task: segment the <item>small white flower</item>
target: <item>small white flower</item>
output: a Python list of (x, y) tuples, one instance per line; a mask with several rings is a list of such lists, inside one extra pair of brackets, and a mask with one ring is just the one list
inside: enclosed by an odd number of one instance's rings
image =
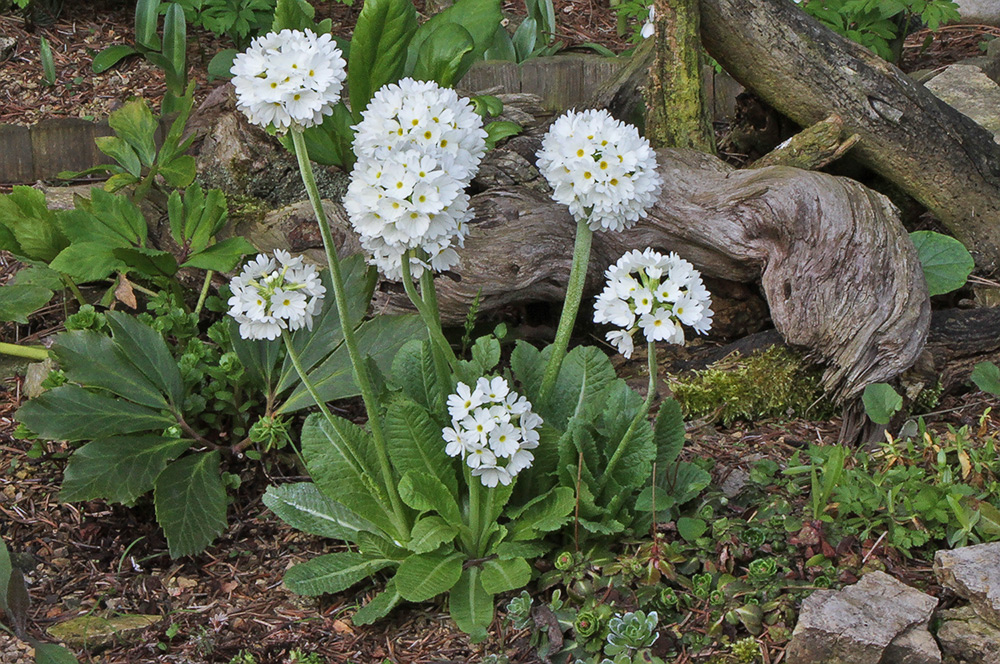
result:
[(488, 467), (495, 466), (497, 459), (493, 452), (481, 441), (471, 443), (466, 460), (466, 462), (469, 467), (474, 469), (482, 467)]
[(626, 330), (611, 330), (606, 335), (606, 340), (610, 343), (626, 358), (630, 358), (634, 350), (634, 345), (631, 334)]
[(504, 378), (499, 376), (492, 379), (480, 378), (477, 383), (477, 390), (483, 393), (486, 399), (494, 403), (502, 403), (510, 391), (508, 385)]
[(302, 31), (285, 29), (278, 33), (272, 32), (254, 39), (247, 51), (236, 56), (231, 71), (237, 98), (237, 108), (243, 112), (251, 122), (265, 127), (271, 126), (280, 131), (294, 125), (304, 128), (321, 123), (324, 117), (333, 113), (333, 108), (340, 100), (340, 94), (346, 75), (346, 63), (330, 34), (317, 35), (309, 30)]
[(506, 458), (510, 457), (519, 449), (520, 437), (518, 429), (509, 422), (505, 422), (496, 427), (489, 435), (489, 446), (496, 456), (500, 458)]
[(485, 444), (487, 441), (489, 433), (496, 427), (497, 423), (496, 419), (488, 408), (476, 408), (470, 415), (463, 419), (461, 423), (464, 429), (474, 436), (480, 443)]
[(474, 391), (466, 384), (459, 382), (456, 389), (456, 393), (450, 395), (447, 402), (450, 416), (455, 420), (461, 420), (468, 416), (471, 411), (482, 404), (483, 395), (478, 389)]
[[(505, 468), (494, 466), (480, 466), (473, 470), (471, 474), (476, 477), (479, 477), (485, 487), (494, 488), (499, 484), (506, 486), (511, 484), (512, 480), (512, 473)], [(531, 465), (529, 460), (528, 465)]]
[(644, 40), (654, 35), (655, 31), (655, 27), (654, 23), (655, 19), (655, 10), (654, 5), (650, 4), (649, 9), (648, 16), (641, 29), (640, 35)]

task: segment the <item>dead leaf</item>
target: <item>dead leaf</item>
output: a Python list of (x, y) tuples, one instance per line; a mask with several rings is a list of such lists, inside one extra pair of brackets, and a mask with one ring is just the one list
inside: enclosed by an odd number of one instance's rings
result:
[(137, 300), (132, 286), (123, 273), (119, 273), (117, 286), (115, 290), (115, 298), (127, 306), (133, 309), (137, 309)]

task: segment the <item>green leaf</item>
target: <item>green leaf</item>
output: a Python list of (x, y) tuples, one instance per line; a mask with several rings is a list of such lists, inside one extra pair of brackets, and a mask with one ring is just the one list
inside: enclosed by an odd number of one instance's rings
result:
[[(114, 193), (139, 181), (139, 178), (129, 173), (119, 172), (109, 178), (105, 183), (104, 190), (108, 192)], [(118, 167), (109, 167), (107, 168), (99, 168), (94, 170), (101, 170), (109, 172), (113, 172)]]
[(316, 25), (314, 21), (315, 10), (306, 0), (278, 0), (275, 8), (271, 31), (278, 32), (284, 29), (301, 30), (310, 29), (316, 31)]
[(240, 262), (245, 255), (256, 253), (256, 248), (244, 238), (238, 236), (229, 238), (211, 246), (189, 257), (182, 267), (192, 267), (220, 272), (228, 272), (233, 270)]
[(415, 80), (435, 81), (443, 87), (452, 87), (468, 69), (471, 65), (473, 52), (475, 45), (472, 35), (463, 26), (453, 23), (442, 23), (420, 45), (412, 74)]
[(320, 556), (292, 567), (285, 573), (284, 584), (288, 589), (300, 595), (315, 596), (327, 593), (336, 593), (345, 590), (369, 577), (380, 570), (392, 565), (394, 561), (378, 558), (371, 558), (360, 552), (339, 552)]
[(544, 555), (553, 547), (541, 541), (530, 541), (512, 542), (504, 541), (497, 545), (494, 552), (497, 556), (499, 560), (508, 560), (516, 558), (534, 559)]
[[(338, 166), (349, 173), (355, 162), (353, 150), (354, 126), (355, 122), (349, 109), (342, 102), (334, 106), (332, 115), (325, 116), (321, 124), (312, 126), (304, 130), (303, 135), (310, 160), (320, 164)], [(287, 135), (278, 138), (288, 150), (293, 151), (291, 139)]]
[(169, 348), (157, 331), (133, 317), (121, 312), (109, 311), (105, 313), (116, 344), (128, 360), (145, 376), (167, 395), (170, 402), (174, 404), (180, 404), (183, 398), (183, 386), (179, 370)]
[(679, 517), (676, 523), (678, 532), (683, 539), (690, 543), (695, 541), (697, 538), (702, 536), (708, 529), (708, 524), (702, 519), (686, 517)]
[(519, 589), (527, 585), (531, 579), (531, 567), (524, 558), (513, 558), (506, 560), (495, 559), (486, 561), (483, 565), (480, 579), (483, 589), (490, 594), (496, 594)]
[(245, 370), (248, 377), (256, 387), (266, 394), (270, 394), (275, 391), (278, 369), (277, 363), (282, 349), (282, 343), (278, 340), (272, 341), (243, 339), (238, 332), (239, 324), (230, 317), (229, 322), (229, 336), (235, 352)]
[(544, 412), (540, 413), (547, 423), (564, 431), (570, 418), (581, 416), (587, 407), (604, 408), (605, 403), (603, 393), (618, 379), (607, 356), (596, 346), (577, 346), (564, 359), (550, 399)]
[(179, 268), (175, 257), (169, 252), (157, 249), (138, 247), (117, 247), (112, 250), (112, 254), (129, 268), (151, 278), (160, 277), (172, 277)]
[(8, 589), (13, 569), (9, 551), (3, 539), (0, 537), (0, 608), (6, 612), (10, 610), (7, 599), (8, 593)]
[(524, 130), (521, 126), (513, 122), (500, 120), (488, 123), (485, 127), (487, 134), (486, 142), (488, 150), (492, 149), (496, 144), (505, 139), (519, 134)]
[(664, 469), (673, 464), (677, 459), (685, 443), (685, 429), (683, 417), (679, 403), (674, 398), (668, 398), (661, 404), (657, 417), (654, 430), (654, 441), (656, 448), (656, 460), (657, 468)]
[[(406, 53), (406, 72), (413, 72), (420, 52), (425, 41), (444, 24), (453, 24), (464, 28), (472, 38), (475, 47), (467, 57), (467, 63), (470, 67), (473, 61), (481, 59), (488, 48), (494, 44), (497, 28), (504, 29), (500, 25), (503, 18), (499, 0), (458, 0), (453, 5), (433, 16), (419, 27), (413, 36)], [(460, 80), (467, 70), (466, 61), (462, 61), (464, 69), (458, 72), (455, 81)]]
[[(619, 493), (612, 485), (628, 489), (638, 488), (649, 481), (656, 454), (652, 428), (645, 417), (644, 399), (622, 381), (615, 381), (603, 395), (605, 403), (601, 416), (602, 428), (612, 447), (606, 452), (618, 454), (620, 461), (601, 475), (600, 484), (604, 489)], [(637, 417), (639, 422), (633, 424)]]
[(504, 26), (497, 26), (493, 41), (487, 50), (484, 54), (484, 60), (496, 60), (512, 62), (516, 62), (517, 56), (511, 37)]
[[(382, 372), (386, 372), (399, 348), (409, 340), (425, 336), (426, 328), (418, 315), (381, 315), (367, 322), (358, 329), (356, 336), (360, 354), (371, 357)], [(327, 401), (355, 396), (360, 393), (354, 381), (353, 370), (346, 347), (341, 345), (325, 360), (308, 374), (321, 398)], [(312, 398), (300, 384), (278, 409), (278, 413), (286, 414), (314, 405)], [(316, 324), (318, 330), (322, 325)]]
[(147, 103), (143, 99), (127, 101), (121, 108), (111, 113), (109, 117), (109, 124), (116, 134), (129, 144), (135, 151), (143, 165), (150, 167), (155, 159), (156, 151), (154, 138), (157, 127), (157, 123)]
[(394, 579), (391, 579), (386, 585), (385, 589), (374, 598), (356, 612), (350, 620), (355, 625), (366, 625), (371, 624), (385, 616), (402, 601), (401, 595), (397, 592)]
[(557, 530), (566, 523), (575, 506), (575, 492), (573, 488), (564, 486), (554, 488), (547, 493), (532, 500), (510, 514), (511, 521), (509, 537), (511, 541), (536, 539), (543, 533)]
[(170, 186), (178, 188), (183, 188), (192, 183), (197, 173), (196, 161), (193, 156), (181, 154), (167, 161), (162, 159), (158, 172)]
[(403, 475), (411, 471), (437, 478), (445, 485), (452, 496), (457, 498), (458, 492), (457, 479), (452, 460), (446, 453), (440, 426), (433, 421), (425, 409), (409, 399), (400, 398), (394, 401), (389, 408), (385, 423), (385, 432), (388, 439), (387, 444), (393, 451), (392, 456), (393, 466)]
[(137, 178), (141, 176), (142, 165), (138, 155), (132, 147), (124, 140), (116, 136), (102, 136), (95, 139), (95, 143), (100, 151), (113, 159), (125, 169), (128, 173)]
[(134, 55), (138, 55), (139, 51), (133, 47), (128, 45), (114, 45), (101, 50), (98, 54), (94, 56), (92, 63), (92, 72), (99, 74), (105, 72), (125, 58)]
[(200, 553), (226, 528), (226, 494), (219, 468), (220, 456), (218, 450), (199, 454), (191, 454), (171, 463), (160, 474), (155, 483), (154, 498), (157, 520), (166, 536), (171, 557), (175, 558)]
[(16, 272), (12, 279), (6, 283), (8, 286), (12, 285), (23, 286), (39, 286), (54, 291), (60, 290), (64, 288), (64, 284), (59, 273), (43, 265), (35, 265), (22, 268)]
[(916, 247), (923, 270), (929, 294), (933, 296), (950, 292), (962, 287), (975, 266), (974, 259), (962, 243), (951, 237), (931, 231), (918, 231), (910, 234), (911, 239)]
[(888, 424), (893, 415), (901, 409), (903, 404), (902, 397), (889, 385), (885, 383), (876, 383), (866, 386), (862, 398), (866, 413), (873, 422), (884, 425)]
[(67, 649), (63, 646), (56, 644), (36, 642), (32, 643), (35, 653), (35, 664), (78, 664), (76, 657)]
[(17, 412), (17, 419), (39, 436), (53, 440), (90, 440), (151, 430), (161, 430), (176, 423), (173, 417), (153, 409), (110, 397), (97, 394), (76, 386), (65, 385), (48, 391), (24, 404)]
[[(37, 261), (49, 262), (69, 244), (69, 240), (61, 230), (57, 221), (57, 215), (48, 209), (44, 193), (29, 186), (14, 186), (10, 194), (0, 195), (0, 226), (6, 227), (8, 232), (4, 234), (4, 248), (20, 256)], [(10, 244), (13, 236), (14, 245)]]
[(537, 38), (537, 21), (529, 17), (524, 19), (515, 31), (513, 36), (512, 41), (517, 57), (517, 62), (522, 62), (530, 57), (534, 50)]
[(109, 246), (102, 242), (74, 242), (55, 257), (50, 263), (50, 268), (67, 275), (75, 281), (82, 283), (101, 280), (108, 277), (115, 272), (125, 268), (124, 263), (114, 256)]
[(163, 42), (162, 53), (171, 66), (165, 71), (168, 90), (178, 96), (183, 95), (187, 79), (186, 46), (186, 20), (181, 6), (175, 2), (170, 2), (164, 18)]
[(136, 42), (141, 46), (154, 51), (160, 50), (161, 44), (157, 31), (159, 16), (160, 0), (138, 0), (135, 11), (135, 34)]
[(408, 601), (419, 602), (428, 600), (452, 589), (461, 577), (464, 557), (461, 553), (452, 550), (435, 552), (424, 554), (415, 554), (409, 557), (400, 564), (395, 577), (396, 584), (402, 597)]
[(52, 350), (69, 380), (87, 387), (103, 389), (128, 400), (158, 410), (168, 408), (168, 401), (159, 388), (131, 363), (109, 336), (89, 330), (67, 332), (58, 335)]
[(471, 355), (472, 361), (477, 365), (478, 369), (477, 375), (483, 376), (488, 374), (496, 368), (500, 361), (501, 355), (501, 349), (499, 341), (491, 335), (477, 338), (471, 349)]
[(348, 71), (348, 88), (351, 108), (355, 121), (359, 121), (374, 93), (384, 85), (399, 80), (403, 74), (406, 61), (406, 49), (417, 28), (416, 11), (410, 0), (365, 0), (364, 6), (358, 19), (351, 39), (350, 64)]
[(434, 363), (433, 356), (429, 340), (414, 340), (407, 341), (398, 352), (392, 363), (391, 375), (406, 395), (426, 409), (433, 409), (436, 404), (444, 403)]
[(75, 197), (76, 210), (62, 212), (57, 216), (57, 220), (66, 236), (74, 242), (103, 242), (110, 248), (118, 247), (141, 246), (146, 242), (148, 231), (147, 223), (139, 208), (124, 195), (113, 194), (96, 187), (90, 190), (91, 198)]
[[(976, 525), (979, 531), (989, 536), (990, 541), (1000, 537), (1000, 511), (990, 503), (981, 500), (977, 507), (981, 516)], [(2, 565), (0, 565), (0, 570), (2, 570)]]
[(970, 378), (979, 389), (994, 395), (1000, 395), (1000, 368), (995, 364), (991, 362), (981, 362), (976, 364), (971, 374)]
[(313, 483), (305, 482), (268, 487), (263, 497), (263, 502), (281, 519), (296, 529), (321, 537), (356, 542), (359, 531), (373, 531), (377, 528), (370, 522), (320, 492)]
[(131, 506), (141, 496), (152, 489), (157, 478), (167, 465), (191, 446), (193, 441), (182, 439), (167, 438), (157, 435), (124, 435), (95, 440), (74, 451), (65, 470), (59, 500), (67, 502), (102, 499)]
[(50, 44), (43, 35), (40, 39), (40, 58), (43, 68), (44, 81), (50, 86), (55, 86), (57, 75), (55, 69), (53, 54)]
[(233, 77), (231, 70), (234, 60), (239, 52), (235, 49), (230, 48), (218, 52), (210, 61), (208, 65), (207, 70), (210, 82), (216, 79), (228, 79)]
[(469, 635), (472, 642), (479, 642), (485, 640), (488, 635), (487, 630), (493, 620), (493, 596), (484, 589), (480, 581), (481, 571), (479, 567), (471, 567), (463, 571), (457, 582), (452, 589), (449, 598), (449, 605), (450, 615), (460, 629)]
[(442, 516), (448, 523), (455, 524), (461, 523), (461, 514), (457, 503), (452, 493), (442, 481), (433, 475), (426, 475), (419, 471), (410, 471), (404, 475), (398, 487), (401, 499), (410, 507), (420, 512), (433, 511)]
[(451, 525), (439, 516), (426, 516), (415, 523), (411, 531), (411, 538), (406, 546), (411, 551), (418, 554), (430, 553), (438, 548), (442, 544), (453, 541), (458, 531), (456, 527)]
[[(697, 497), (711, 482), (711, 475), (706, 471), (693, 463), (681, 462), (673, 466), (657, 467), (656, 489), (655, 494), (657, 513), (661, 513), (675, 505), (681, 505)], [(637, 496), (635, 509), (641, 512), (651, 512), (653, 508), (652, 501), (654, 497), (652, 488), (648, 486)]]
[(8, 285), (0, 287), (0, 321), (13, 321), (24, 324), (28, 323), (28, 316), (42, 307), (50, 301), (54, 294), (52, 290), (41, 286), (27, 285)]

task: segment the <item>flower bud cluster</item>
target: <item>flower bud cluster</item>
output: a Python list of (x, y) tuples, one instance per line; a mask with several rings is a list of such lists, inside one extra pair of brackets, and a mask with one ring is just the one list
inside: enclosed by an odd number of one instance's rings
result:
[(415, 277), (428, 268), (438, 271), (449, 269), (459, 261), (454, 247), (464, 246), (467, 222), (473, 217), (466, 188), (477, 171), (485, 149), (486, 132), (468, 100), (461, 99), (454, 91), (432, 83), (407, 79), (383, 87), (375, 94), (356, 129), (354, 148), (358, 157), (344, 201), (346, 211), (374, 265), (389, 278), (401, 279), (403, 256), (410, 250), (421, 250), (427, 261), (414, 258), (411, 267)]
[(630, 227), (646, 214), (655, 201), (662, 182), (657, 170), (656, 155), (645, 138), (641, 137), (635, 127), (616, 120), (605, 110), (587, 110), (582, 112), (569, 111), (555, 121), (543, 139), (537, 162), (538, 168), (552, 187), (554, 200), (567, 206), (577, 221), (587, 220), (592, 231), (602, 229), (620, 231)]
[(231, 71), (237, 98), (237, 108), (245, 114), (252, 123), (285, 131), (293, 124), (305, 128), (322, 123), (323, 117), (332, 114), (333, 108), (340, 100), (340, 95), (346, 75), (346, 62), (330, 33), (317, 36), (312, 30), (301, 31), (285, 29), (277, 33), (273, 32), (253, 40), (248, 50), (236, 56)]
[(503, 377), (483, 378), (478, 379), (474, 389), (459, 381), (455, 393), (448, 397), (448, 406), (453, 425), (442, 430), (447, 454), (452, 457), (461, 456), (469, 467), (473, 476), (479, 477), (484, 486), (493, 488), (498, 484), (509, 485), (518, 473), (531, 465), (534, 459), (531, 450), (538, 446), (542, 418), (533, 412), (527, 399), (511, 390)]
[(239, 330), (241, 337), (247, 339), (275, 339), (285, 330), (294, 331), (303, 327), (311, 329), (314, 316), (319, 310), (325, 290), (315, 266), (304, 263), (302, 257), (293, 257), (286, 251), (276, 250), (273, 258), (261, 253), (247, 264), (241, 273), (230, 281), (232, 295), (228, 302), (230, 308), (229, 312), (240, 325)]
[(666, 256), (648, 248), (642, 252), (635, 250), (628, 252), (606, 271), (607, 284), (595, 303), (594, 323), (609, 323), (621, 329), (608, 332), (606, 338), (626, 357), (630, 357), (634, 349), (632, 335), (640, 328), (646, 340), (684, 344), (683, 323), (702, 335), (710, 329), (712, 320), (711, 298), (702, 281), (700, 274), (691, 263), (672, 253)]

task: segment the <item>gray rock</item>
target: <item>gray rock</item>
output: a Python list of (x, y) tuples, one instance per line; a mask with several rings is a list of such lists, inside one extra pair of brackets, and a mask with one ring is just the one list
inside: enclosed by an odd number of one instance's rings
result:
[(838, 591), (824, 590), (816, 591), (803, 602), (798, 622), (786, 651), (786, 664), (940, 664), (941, 656), (936, 644), (926, 631), (932, 613), (937, 604), (937, 599), (911, 588), (882, 572), (873, 572), (866, 575), (857, 583)]
[(937, 633), (937, 639), (945, 656), (951, 661), (961, 664), (1000, 664), (1000, 631), (977, 616), (972, 607), (966, 606), (961, 608), (941, 611), (939, 615), (940, 623)]
[(962, 597), (968, 600), (979, 617), (1000, 629), (1000, 541), (950, 550), (940, 550), (935, 554), (934, 571), (940, 583)]
[(926, 87), (939, 98), (992, 133), (995, 141), (1000, 143), (1000, 87), (978, 67), (966, 64), (956, 64), (950, 66), (926, 83)]
[[(244, 228), (236, 229), (239, 234), (245, 237), (261, 251), (268, 252), (279, 249), (302, 254), (317, 264), (325, 264), (326, 260), (317, 220), (309, 201), (301, 201), (266, 213), (261, 220), (251, 222)], [(332, 222), (333, 239), (340, 258), (362, 251), (358, 235), (342, 230), (350, 226), (343, 219), (345, 212), (342, 207), (328, 200), (323, 200), (325, 214)]]
[(83, 649), (93, 652), (114, 643), (130, 642), (140, 639), (143, 631), (160, 621), (160, 615), (119, 615), (108, 619), (92, 615), (80, 616), (52, 626), (46, 630), (50, 636), (74, 648)]
[(0, 38), (0, 62), (6, 61), (13, 56), (17, 46), (17, 38), (4, 36)]
[(1000, 3), (996, 0), (956, 0), (963, 23), (982, 24), (1000, 26)]
[(738, 467), (734, 467), (725, 477), (721, 485), (721, 490), (726, 497), (731, 499), (739, 495), (743, 490), (749, 481), (750, 477), (750, 473), (742, 468)]
[(47, 358), (39, 362), (34, 362), (28, 365), (25, 371), (25, 377), (23, 385), (23, 391), (30, 400), (42, 394), (46, 390), (41, 385), (48, 376), (51, 371), (56, 368), (56, 364), (52, 358)]

